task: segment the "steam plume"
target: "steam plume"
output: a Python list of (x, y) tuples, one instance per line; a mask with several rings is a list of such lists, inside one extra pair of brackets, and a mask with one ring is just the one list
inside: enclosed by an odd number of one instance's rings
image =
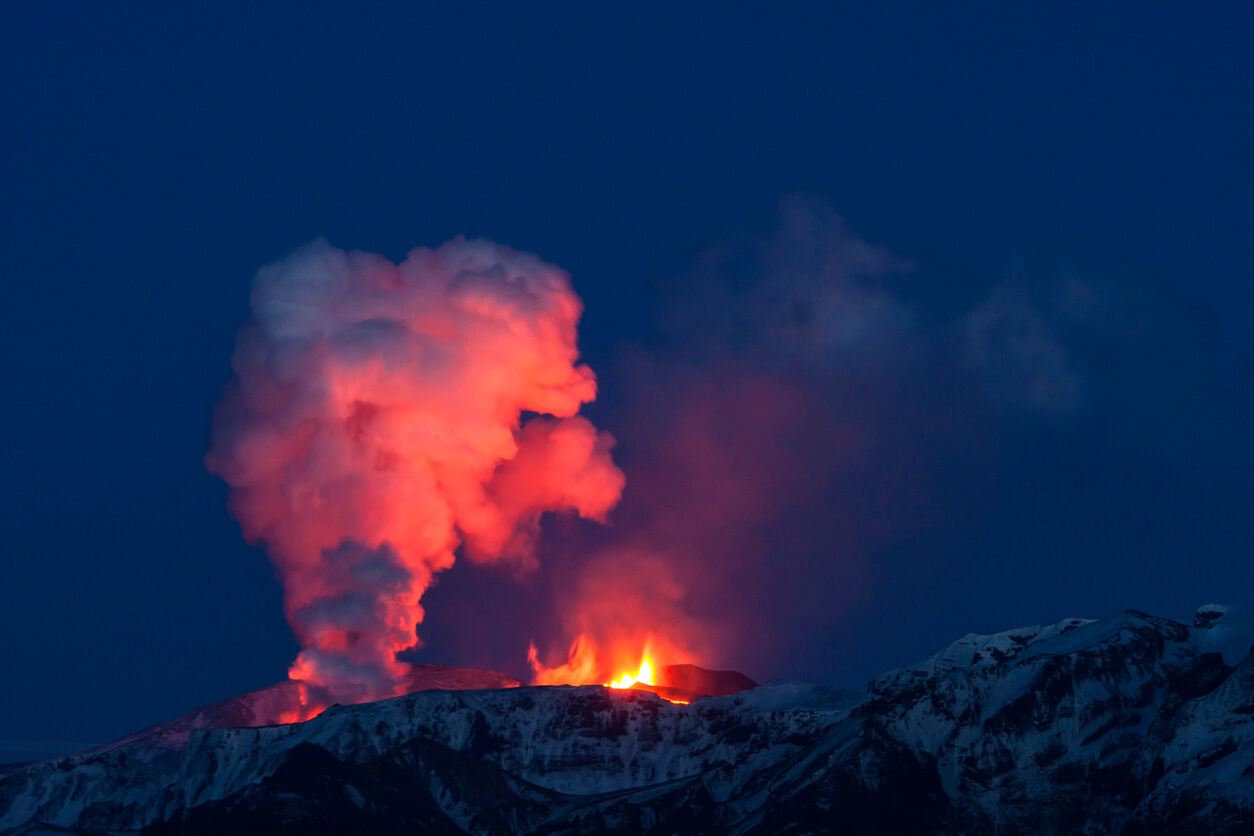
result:
[(471, 560), (531, 568), (541, 513), (559, 509), (602, 520), (619, 498), (624, 478), (609, 456), (614, 441), (576, 413), (596, 395), (595, 375), (578, 361), (576, 336), (582, 305), (564, 272), (535, 258), (485, 241), (455, 240), (434, 250), (415, 249), (400, 266), (372, 253), (345, 252), (319, 240), (259, 272), (253, 286), (251, 319), (238, 336), (232, 378), (217, 409), (207, 467), (230, 485), (230, 506), (248, 540), (265, 544), (285, 589), (285, 613), (303, 649), (288, 673), (342, 702), (386, 697), (402, 691), (409, 667), (394, 655), (419, 643), (414, 626), (424, 618), (420, 600), (435, 574), (452, 566), (459, 545)]

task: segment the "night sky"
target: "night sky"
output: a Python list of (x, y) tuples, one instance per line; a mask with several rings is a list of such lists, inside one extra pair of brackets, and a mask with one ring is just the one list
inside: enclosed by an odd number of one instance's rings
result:
[(628, 487), (611, 527), (550, 520), (537, 574), (526, 578), (459, 563), (428, 593), (419, 662), (492, 667), (526, 678), (526, 644), (561, 644), (560, 606), (589, 555), (641, 541), (671, 556), (689, 615), (722, 631), (715, 667), (858, 688), (874, 673), (918, 659), (965, 633), (1133, 609), (1180, 616), (1207, 602), (1254, 603), (1254, 49), (1254, 10), (1247, 4), (1119, 4), (1053, 9), (1054, 4), (874, 4), (870, 11), (811, 4), (626, 4), (450, 4), (442, 11), (332, 4), (47, 4), (9, 5), (0, 30), (0, 179), (4, 289), (0, 595), (0, 740), (97, 743), (283, 678), (296, 651), (270, 561), (244, 540), (203, 460), (255, 271), (316, 238), (400, 260), (411, 248), (482, 235), (565, 268), (586, 305), (579, 339), (602, 393), (584, 413), (615, 436)]

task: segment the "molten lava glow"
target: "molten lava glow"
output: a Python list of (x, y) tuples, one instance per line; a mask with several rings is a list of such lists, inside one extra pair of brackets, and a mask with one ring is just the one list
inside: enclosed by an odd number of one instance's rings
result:
[[(667, 664), (689, 661), (689, 655), (670, 643), (661, 641), (650, 634), (641, 641), (625, 642), (607, 653), (603, 653), (599, 645), (585, 634), (580, 634), (569, 649), (567, 662), (552, 668), (544, 666), (539, 659), (537, 650), (533, 644), (529, 650), (529, 660), (535, 673), (533, 683), (537, 685), (579, 685), (600, 684), (604, 687), (615, 689), (628, 689), (638, 686), (646, 686), (660, 697), (676, 704), (688, 704), (687, 700), (668, 698), (654, 689), (669, 686), (658, 673), (664, 666), (657, 659), (664, 658)], [(620, 661), (631, 658), (639, 660), (635, 669), (624, 671)], [(607, 681), (609, 671), (621, 671), (617, 677)], [(632, 653), (628, 647), (643, 648)]]
[(657, 685), (654, 679), (654, 669), (651, 661), (646, 655), (642, 660), (639, 668), (635, 675), (626, 672), (618, 679), (605, 685), (611, 688), (622, 689), (629, 688), (637, 683), (641, 683), (649, 685)]
[(278, 724), (285, 724), (302, 723), (317, 716), (325, 709), (320, 706), (303, 706), (299, 708), (281, 712), (278, 719)]
[(278, 724), (288, 724), (304, 722), (317, 716), (326, 708), (325, 700), (312, 692), (317, 688), (303, 681), (296, 681), (298, 704), (280, 712), (277, 720)]

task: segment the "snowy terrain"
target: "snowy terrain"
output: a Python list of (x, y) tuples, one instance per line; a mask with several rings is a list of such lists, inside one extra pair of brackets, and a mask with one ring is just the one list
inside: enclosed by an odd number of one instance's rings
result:
[[(1129, 611), (1103, 620), (1072, 619), (990, 635), (967, 635), (921, 663), (877, 677), (863, 693), (837, 692), (812, 685), (775, 684), (682, 707), (648, 692), (611, 690), (595, 686), (428, 690), (365, 705), (337, 706), (301, 725), (256, 725), (289, 699), (281, 685), (223, 703), (102, 748), (0, 774), (0, 835), (53, 826), (81, 832), (222, 833), (228, 832), (515, 833), (1115, 833), (1254, 833), (1254, 660), (1250, 622), (1238, 608), (1211, 606), (1182, 622)], [(462, 678), (434, 687), (459, 688), (479, 683)]]

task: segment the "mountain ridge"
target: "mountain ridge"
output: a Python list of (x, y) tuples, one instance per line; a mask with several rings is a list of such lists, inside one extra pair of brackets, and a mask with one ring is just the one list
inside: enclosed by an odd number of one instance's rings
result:
[(675, 706), (646, 691), (560, 686), (483, 690), (431, 690), (354, 706), (336, 706), (300, 725), (190, 729), (184, 742), (141, 739), (0, 774), (0, 833), (13, 834), (40, 822), (80, 832), (128, 830), (154, 833), (289, 832), (577, 833), (828, 833), (1077, 834), (1254, 833), (1254, 660), (1243, 609), (1210, 605), (1183, 622), (1129, 610), (1107, 619), (1074, 619), (992, 634), (968, 634), (920, 662), (875, 677), (863, 693), (792, 683), (775, 683), (739, 693)]

